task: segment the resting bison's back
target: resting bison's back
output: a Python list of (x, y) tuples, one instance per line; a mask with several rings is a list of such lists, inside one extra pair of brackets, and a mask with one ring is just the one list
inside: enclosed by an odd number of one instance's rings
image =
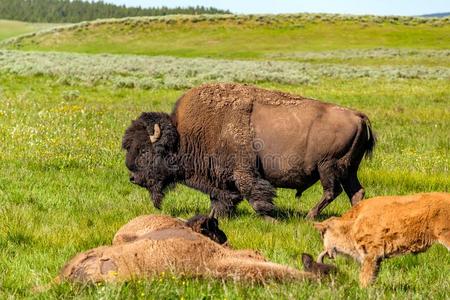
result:
[(127, 152), (126, 165), (131, 172), (130, 181), (148, 189), (155, 205), (158, 209), (164, 196), (164, 190), (173, 183), (180, 182), (210, 195), (211, 205), (217, 213), (229, 214), (242, 199), (246, 198), (255, 210), (262, 215), (273, 215), (275, 209), (272, 200), (275, 195), (275, 186), (297, 189), (297, 196), (317, 181), (321, 181), (324, 191), (320, 201), (307, 215), (313, 218), (344, 190), (354, 204), (364, 197), (364, 190), (358, 180), (357, 172), (361, 159), (373, 149), (375, 140), (367, 117), (362, 113), (335, 105), (275, 91), (271, 91), (245, 85), (233, 84), (212, 84), (198, 87), (188, 91), (179, 99), (171, 115), (155, 112), (143, 113), (126, 131), (122, 145)]
[[(271, 91), (245, 85), (230, 84), (201, 85), (189, 91), (180, 98), (171, 117), (180, 136), (180, 151), (209, 160), (194, 168), (193, 173), (207, 176), (218, 181), (218, 187), (239, 191), (253, 203), (266, 200), (272, 192), (270, 185), (298, 189), (298, 196), (304, 190), (320, 179), (325, 191), (323, 199), (309, 217), (314, 217), (341, 192), (342, 185), (354, 204), (363, 198), (364, 191), (357, 180), (356, 171), (364, 154), (372, 151), (375, 142), (367, 117), (362, 113), (335, 105), (275, 91)], [(265, 210), (265, 205), (261, 204), (261, 209)], [(259, 205), (254, 205), (257, 211)]]

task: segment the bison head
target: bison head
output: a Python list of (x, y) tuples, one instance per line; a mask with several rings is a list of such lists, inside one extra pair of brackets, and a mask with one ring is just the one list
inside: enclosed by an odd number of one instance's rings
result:
[(219, 228), (219, 224), (217, 219), (213, 215), (213, 211), (209, 216), (197, 215), (187, 220), (186, 225), (194, 231), (204, 235), (208, 237), (212, 240), (220, 244), (223, 244), (227, 242), (227, 237), (225, 233)]
[(176, 152), (178, 145), (178, 134), (168, 115), (164, 113), (142, 113), (140, 117), (132, 122), (132, 123), (127, 129), (123, 138), (122, 147), (126, 152), (126, 165), (130, 172), (130, 181), (133, 183), (145, 188), (149, 191), (155, 207), (159, 209), (164, 196), (163, 192), (166, 187), (174, 182), (178, 169), (176, 158)]
[(319, 256), (317, 260), (318, 263), (323, 263), (325, 257), (333, 259), (339, 254), (344, 254), (352, 257), (361, 262), (361, 258), (359, 254), (354, 245), (355, 245), (350, 234), (351, 229), (353, 224), (353, 221), (344, 220), (340, 218), (336, 217), (332, 217), (322, 222), (314, 223), (313, 225), (320, 233), (323, 240), (324, 250)]

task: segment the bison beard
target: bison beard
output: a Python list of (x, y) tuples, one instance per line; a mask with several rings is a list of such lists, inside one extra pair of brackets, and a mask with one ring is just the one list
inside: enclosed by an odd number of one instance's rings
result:
[(211, 205), (218, 215), (230, 215), (243, 198), (247, 199), (257, 213), (267, 216), (275, 215), (273, 200), (276, 187), (296, 189), (298, 196), (317, 181), (321, 181), (324, 191), (321, 201), (309, 212), (308, 217), (314, 218), (344, 190), (354, 205), (364, 197), (364, 190), (357, 178), (357, 171), (363, 156), (371, 153), (376, 142), (367, 117), (362, 113), (331, 104), (282, 93), (239, 84), (214, 84), (200, 86), (185, 93), (178, 101), (171, 115), (163, 113), (143, 113), (125, 132), (122, 145), (126, 152), (126, 165), (131, 173), (130, 181), (146, 188), (150, 193), (155, 207), (160, 208), (165, 189), (172, 184), (180, 182), (208, 194), (211, 199)]

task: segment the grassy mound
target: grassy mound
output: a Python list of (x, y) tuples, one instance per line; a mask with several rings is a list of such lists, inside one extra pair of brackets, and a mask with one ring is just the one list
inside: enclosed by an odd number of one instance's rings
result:
[(16, 36), (34, 32), (48, 28), (58, 26), (54, 24), (45, 24), (29, 23), (17, 21), (4, 20), (0, 20), (0, 41)]
[(448, 49), (449, 41), (443, 37), (450, 35), (450, 18), (430, 18), (362, 16), (306, 14), (295, 15), (214, 15), (147, 17), (106, 20), (80, 23), (14, 39), (3, 45), (8, 48), (27, 50), (47, 50), (92, 53), (118, 53), (154, 55), (167, 55), (185, 57), (246, 58), (263, 58), (269, 55), (306, 51), (321, 51), (354, 48), (363, 48), (386, 47), (391, 48)]

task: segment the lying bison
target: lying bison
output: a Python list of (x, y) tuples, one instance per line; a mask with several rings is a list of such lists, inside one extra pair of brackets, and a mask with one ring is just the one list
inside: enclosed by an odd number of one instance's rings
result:
[[(142, 216), (133, 220), (119, 230), (116, 235), (112, 246), (102, 246), (80, 253), (67, 262), (54, 282), (59, 283), (63, 281), (86, 283), (129, 281), (133, 279), (148, 278), (170, 273), (180, 276), (209, 278), (228, 279), (263, 283), (269, 280), (284, 281), (297, 281), (316, 280), (321, 273), (304, 272), (288, 266), (271, 262), (257, 252), (250, 250), (234, 250), (226, 246), (221, 245), (211, 238), (218, 230), (225, 236), (218, 226), (217, 220), (203, 216), (191, 219), (185, 224), (176, 219), (165, 216)], [(203, 220), (215, 221), (212, 227), (197, 233), (195, 225), (191, 227), (189, 223), (199, 224), (202, 228)], [(125, 240), (130, 236), (137, 237), (130, 241)], [(205, 232), (212, 229), (210, 233)]]
[(163, 191), (169, 184), (180, 182), (211, 195), (212, 206), (220, 214), (229, 214), (245, 196), (257, 213), (266, 216), (273, 216), (275, 209), (273, 202), (276, 187), (297, 189), (297, 196), (320, 179), (324, 190), (322, 199), (308, 214), (308, 218), (314, 218), (342, 192), (342, 186), (354, 205), (364, 197), (364, 191), (357, 177), (358, 166), (364, 155), (370, 154), (376, 143), (367, 116), (362, 113), (332, 104), (275, 91), (266, 90), (251, 86), (236, 84), (210, 84), (191, 89), (178, 100), (171, 115), (156, 112), (144, 113), (126, 130), (122, 145), (126, 152), (126, 165), (131, 172), (130, 181), (149, 190), (155, 207), (159, 208), (164, 195)]

